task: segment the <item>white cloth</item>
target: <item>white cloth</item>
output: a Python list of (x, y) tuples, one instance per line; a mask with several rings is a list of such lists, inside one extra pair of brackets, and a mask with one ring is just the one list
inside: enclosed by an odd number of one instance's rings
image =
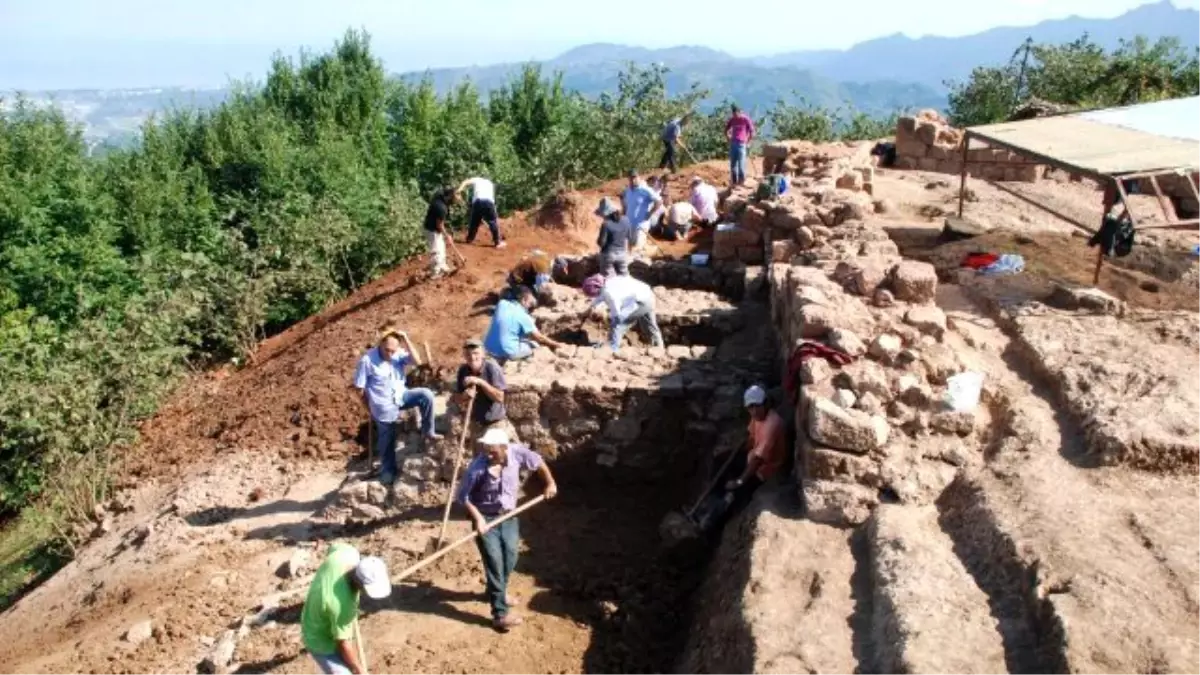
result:
[(717, 191), (715, 187), (706, 183), (701, 183), (692, 190), (690, 202), (699, 214), (702, 219), (711, 223), (718, 221), (717, 205), (719, 200)]
[(680, 201), (672, 203), (668, 210), (667, 218), (670, 225), (677, 226), (685, 226), (689, 225), (694, 217), (698, 215), (697, 209), (691, 204), (687, 202)]
[(425, 231), (427, 248), (430, 255), (430, 271), (435, 274), (448, 271), (449, 269), (446, 262), (446, 248), (445, 241), (441, 233), (437, 232)]
[(622, 322), (635, 311), (640, 302), (654, 308), (655, 302), (655, 297), (651, 287), (631, 276), (617, 276), (608, 277), (601, 293), (592, 303), (593, 308), (601, 303), (607, 304), (609, 313), (610, 321)]
[(495, 187), (492, 181), (481, 177), (475, 177), (468, 180), (467, 183), (471, 187), (472, 193), (472, 201), (484, 201), (495, 202)]

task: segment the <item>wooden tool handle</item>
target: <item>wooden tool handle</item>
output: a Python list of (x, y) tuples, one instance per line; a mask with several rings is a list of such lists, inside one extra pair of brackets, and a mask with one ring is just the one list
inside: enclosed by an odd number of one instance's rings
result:
[[(456, 548), (473, 540), (479, 533), (473, 531), (448, 545), (439, 551), (423, 559), (403, 570), (392, 580), (393, 584), (402, 580), (438, 560)], [(493, 527), (525, 511), (546, 499), (544, 493), (491, 522), (489, 526)]]
[(462, 420), (463, 427), (458, 445), (451, 485), (445, 508), (440, 532), (435, 545), (440, 549), (444, 541), (460, 468), (466, 437), (469, 431), (471, 415), (475, 401), (476, 395), (472, 394)]
[(692, 507), (686, 514), (688, 518), (691, 518), (695, 511), (699, 508), (703, 501), (719, 483), (722, 479), (723, 475), (732, 462), (734, 458), (740, 454), (740, 449), (731, 452), (729, 457), (723, 464), (713, 480)]

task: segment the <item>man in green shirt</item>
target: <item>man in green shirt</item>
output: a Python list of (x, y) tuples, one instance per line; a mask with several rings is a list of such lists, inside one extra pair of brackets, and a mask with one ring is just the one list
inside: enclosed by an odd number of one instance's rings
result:
[(323, 673), (340, 675), (366, 673), (366, 664), (361, 661), (357, 622), (360, 590), (373, 599), (386, 598), (392, 590), (385, 563), (378, 557), (362, 557), (353, 546), (343, 543), (336, 543), (331, 546), (323, 563), (318, 569), (308, 592), (301, 615), (302, 638), (305, 646)]

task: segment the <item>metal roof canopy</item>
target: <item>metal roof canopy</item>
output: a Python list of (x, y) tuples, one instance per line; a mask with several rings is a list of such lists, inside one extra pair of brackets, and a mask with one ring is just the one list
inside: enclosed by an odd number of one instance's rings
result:
[[(1136, 227), (1136, 220), (1130, 210), (1123, 179), (1148, 178), (1168, 223), (1157, 227), (1175, 228), (1200, 224), (1199, 219), (1173, 220), (1155, 177), (1173, 173), (1184, 175), (1194, 195), (1200, 201), (1200, 191), (1192, 176), (1200, 167), (1200, 95), (1130, 106), (1066, 114), (966, 128), (962, 144), (962, 168), (958, 212), (962, 218), (969, 161), (968, 152), (972, 139), (978, 139), (993, 147), (998, 147), (1070, 173), (1087, 176), (1106, 186), (1104, 209), (1106, 214), (1117, 199), (1124, 205), (1125, 214)], [(1028, 197), (1006, 189), (1010, 193), (1088, 232), (1095, 232), (1092, 228)], [(1098, 283), (1103, 257), (1102, 250), (1098, 255), (1093, 284)]]
[(1175, 171), (1200, 168), (1200, 96), (1196, 96), (1111, 109), (1075, 113), (967, 128), (964, 135), (1023, 155), (1063, 170), (1101, 180), (1132, 174), (1170, 173)]

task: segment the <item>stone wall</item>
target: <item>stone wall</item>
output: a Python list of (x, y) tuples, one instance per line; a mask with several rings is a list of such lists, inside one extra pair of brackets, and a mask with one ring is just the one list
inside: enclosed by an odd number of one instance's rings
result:
[(751, 264), (787, 261), (819, 240), (830, 237), (830, 229), (851, 221), (860, 221), (875, 211), (878, 205), (872, 197), (874, 170), (869, 143), (852, 143), (834, 146), (818, 146), (802, 141), (787, 141), (768, 145), (764, 151), (764, 167), (771, 172), (790, 174), (790, 189), (776, 201), (759, 202), (753, 199), (753, 189), (737, 186), (725, 199), (725, 211), (734, 222), (721, 225), (714, 234), (712, 257), (718, 264), (735, 261)]
[[(896, 168), (960, 174), (962, 169), (962, 154), (963, 132), (953, 127), (934, 110), (923, 110), (915, 116), (906, 116), (899, 118), (896, 131)], [(1038, 182), (1044, 172), (1044, 167), (1003, 149), (988, 147), (976, 138), (971, 144), (967, 159), (969, 176), (1000, 181)]]
[(926, 263), (904, 260), (881, 227), (870, 222), (871, 211), (856, 208), (855, 192), (811, 184), (776, 202), (747, 202), (737, 226), (751, 230), (765, 217), (764, 237), (792, 236), (771, 242), (768, 272), (772, 320), (784, 358), (805, 340), (832, 346), (853, 357), (851, 364), (839, 368), (820, 358), (808, 359), (794, 372), (796, 388), (797, 468), (810, 519), (835, 525), (862, 524), (882, 497), (908, 503), (929, 503), (952, 480), (959, 467), (981, 460), (975, 431), (985, 429), (985, 410), (954, 414), (942, 404), (947, 378), (965, 369), (952, 349), (942, 342), (947, 317), (933, 303), (938, 281), (934, 267)]
[[(731, 299), (740, 299), (746, 292), (747, 268), (745, 264), (736, 260), (715, 261), (708, 266), (692, 265), (685, 261), (659, 260), (650, 261), (636, 260), (629, 264), (630, 275), (652, 286), (659, 287), (714, 292)], [(554, 271), (554, 282), (569, 287), (579, 287), (586, 278), (599, 272), (598, 255), (564, 256), (567, 265)]]
[[(738, 306), (715, 293), (657, 286), (653, 288), (656, 299), (656, 311), (657, 323), (666, 343), (682, 345), (717, 345), (724, 337), (741, 329), (745, 324), (744, 315)], [(577, 339), (579, 329), (585, 330), (593, 341), (598, 341), (606, 334), (608, 322), (606, 305), (601, 305), (586, 324), (581, 324), (580, 317), (592, 302), (576, 289), (569, 289), (567, 293), (559, 294), (554, 306), (540, 306), (534, 310), (533, 315), (541, 331), (554, 337), (570, 334)], [(632, 330), (625, 336), (628, 344), (641, 344), (645, 340)]]

